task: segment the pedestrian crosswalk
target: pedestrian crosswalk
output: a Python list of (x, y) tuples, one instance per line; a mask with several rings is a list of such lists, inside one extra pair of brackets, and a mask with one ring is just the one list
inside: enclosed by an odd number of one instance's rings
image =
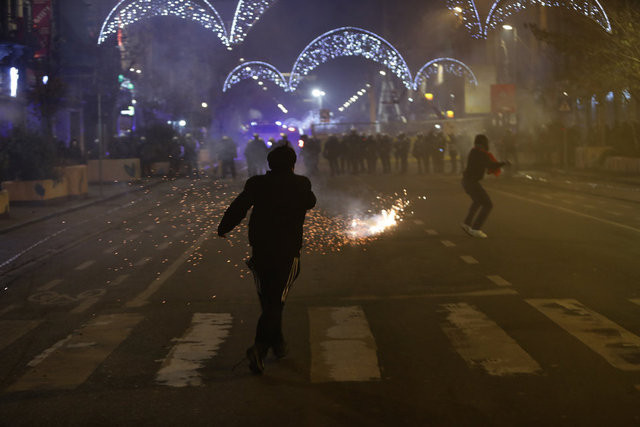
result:
[[(408, 334), (405, 326), (393, 331), (394, 321), (380, 321), (374, 303), (368, 304), (338, 306), (310, 306), (306, 308), (308, 341), (293, 344), (300, 347), (308, 346), (308, 357), (308, 381), (312, 383), (370, 382), (385, 381), (382, 367), (389, 354), (398, 350), (389, 344), (389, 334), (399, 340), (419, 335), (424, 325), (414, 324), (415, 331)], [(432, 320), (432, 331), (440, 332), (442, 345), (438, 350), (465, 364), (468, 370), (499, 378), (517, 375), (542, 376), (558, 366), (551, 366), (547, 359), (536, 360), (541, 350), (531, 351), (532, 342), (522, 343), (522, 334), (514, 334), (493, 304), (479, 304), (477, 299), (453, 301), (448, 297), (446, 302), (432, 301), (425, 308), (424, 320)], [(112, 353), (118, 353), (124, 340), (136, 340), (141, 332), (138, 327), (144, 318), (141, 313), (100, 314), (48, 347), (40, 349), (24, 367), (20, 375), (4, 392), (74, 389), (87, 381)], [(560, 341), (550, 343), (555, 349), (571, 341), (586, 353), (595, 354), (617, 372), (640, 372), (640, 338), (637, 334), (638, 325), (621, 325), (610, 319), (616, 313), (599, 313), (575, 299), (522, 299), (511, 297), (504, 298), (527, 316), (535, 316), (536, 327), (532, 333), (544, 335)], [(190, 387), (205, 385), (202, 369), (220, 364), (230, 369), (229, 359), (237, 360), (237, 346), (227, 345), (235, 334), (246, 334), (247, 325), (241, 317), (227, 312), (186, 313), (184, 330), (149, 354), (164, 354), (163, 358), (150, 357), (148, 362), (155, 374), (152, 380), (157, 387)], [(34, 320), (0, 320), (0, 351), (10, 351), (11, 345), (22, 337), (35, 333), (43, 322)], [(630, 299), (624, 303), (640, 317), (639, 299)], [(431, 354), (417, 348), (411, 358), (428, 358)], [(382, 324), (386, 325), (384, 331), (377, 330)], [(554, 334), (543, 328), (555, 328)], [(233, 355), (224, 353), (234, 351)]]

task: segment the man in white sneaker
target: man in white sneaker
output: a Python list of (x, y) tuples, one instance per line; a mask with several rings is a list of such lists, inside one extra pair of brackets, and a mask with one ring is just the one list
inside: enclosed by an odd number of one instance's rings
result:
[(480, 183), (486, 172), (499, 176), (502, 167), (510, 164), (507, 162), (498, 162), (495, 158), (489, 151), (489, 142), (487, 137), (481, 133), (475, 136), (474, 146), (468, 156), (467, 166), (463, 174), (462, 185), (465, 191), (472, 199), (472, 203), (469, 209), (468, 214), (461, 226), (465, 232), (474, 237), (483, 238), (487, 238), (487, 236), (481, 229), (489, 215), (493, 206), (491, 199)]

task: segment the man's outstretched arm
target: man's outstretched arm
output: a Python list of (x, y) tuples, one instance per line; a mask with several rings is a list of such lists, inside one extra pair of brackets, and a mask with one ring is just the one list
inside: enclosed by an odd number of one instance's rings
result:
[(249, 182), (247, 182), (243, 191), (239, 194), (226, 211), (218, 227), (217, 233), (221, 237), (223, 237), (234, 228), (245, 218), (248, 211), (253, 204), (253, 198), (252, 193), (249, 188)]

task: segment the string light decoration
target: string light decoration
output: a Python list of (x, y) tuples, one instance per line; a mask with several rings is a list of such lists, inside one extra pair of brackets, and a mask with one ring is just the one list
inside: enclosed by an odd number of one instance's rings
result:
[(484, 38), (484, 33), (482, 23), (476, 6), (474, 0), (446, 0), (447, 7), (462, 19), (464, 25), (469, 31), (474, 38)]
[(219, 12), (206, 0), (121, 0), (111, 11), (103, 23), (98, 40), (98, 44), (102, 44), (111, 36), (117, 34), (120, 29), (142, 20), (158, 16), (172, 16), (193, 21), (214, 32), (220, 39), (225, 46), (230, 47), (243, 41), (248, 31), (261, 17), (276, 0), (257, 0), (251, 1), (239, 0), (232, 23), (231, 31), (227, 31)]
[(230, 33), (229, 44), (239, 44), (243, 42), (249, 30), (260, 18), (275, 1), (276, 0), (265, 0), (251, 1), (239, 0), (232, 24)]
[(376, 34), (360, 28), (352, 27), (343, 27), (325, 33), (314, 40), (304, 49), (295, 62), (290, 79), (290, 89), (294, 91), (304, 77), (320, 65), (332, 59), (343, 57), (359, 56), (383, 65), (399, 78), (400, 78), (408, 89), (413, 89), (413, 83), (410, 71), (404, 59), (396, 49), (388, 42)]
[(497, 0), (492, 6), (489, 12), (484, 29), (485, 38), (489, 29), (494, 29), (503, 22), (510, 16), (532, 6), (561, 7), (577, 12), (593, 20), (605, 30), (610, 33), (612, 29), (609, 19), (604, 9), (597, 0)]
[(443, 67), (443, 71), (460, 77), (466, 77), (470, 83), (476, 86), (478, 85), (477, 79), (471, 68), (462, 62), (453, 58), (443, 57), (434, 59), (428, 62), (420, 69), (416, 75), (415, 84), (415, 88), (419, 88), (423, 81), (428, 79), (437, 74), (441, 66)]
[(286, 91), (289, 91), (289, 86), (287, 81), (281, 73), (272, 65), (265, 62), (256, 61), (252, 61), (241, 64), (231, 71), (227, 77), (223, 86), (223, 92), (225, 92), (234, 85), (246, 79), (252, 79), (259, 82), (270, 81)]

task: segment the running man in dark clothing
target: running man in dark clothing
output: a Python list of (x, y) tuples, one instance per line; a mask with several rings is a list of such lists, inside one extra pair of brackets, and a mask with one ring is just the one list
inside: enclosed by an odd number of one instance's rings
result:
[(489, 143), (488, 138), (484, 135), (480, 134), (475, 137), (474, 146), (469, 153), (467, 166), (463, 174), (462, 186), (467, 194), (471, 197), (472, 201), (468, 214), (461, 226), (465, 232), (474, 237), (487, 238), (487, 236), (481, 229), (489, 214), (493, 206), (491, 199), (480, 183), (487, 171), (491, 174), (499, 175), (502, 167), (509, 164), (508, 162), (498, 162), (489, 151)]
[(244, 189), (231, 204), (225, 213), (218, 227), (218, 235), (223, 237), (242, 221), (249, 209), (253, 207), (249, 222), (249, 241), (252, 248), (252, 255), (247, 264), (253, 273), (262, 310), (258, 323), (254, 345), (247, 350), (250, 370), (257, 375), (264, 371), (264, 359), (270, 347), (279, 359), (287, 354), (287, 346), (282, 333), (282, 314), (286, 298), (290, 288), (300, 272), (300, 252), (302, 244), (303, 228), (306, 212), (315, 206), (316, 198), (311, 188), (311, 183), (308, 178), (294, 174), (296, 155), (294, 150), (287, 146), (279, 146), (271, 151), (267, 158), (270, 170), (264, 175), (253, 176), (246, 181)]

